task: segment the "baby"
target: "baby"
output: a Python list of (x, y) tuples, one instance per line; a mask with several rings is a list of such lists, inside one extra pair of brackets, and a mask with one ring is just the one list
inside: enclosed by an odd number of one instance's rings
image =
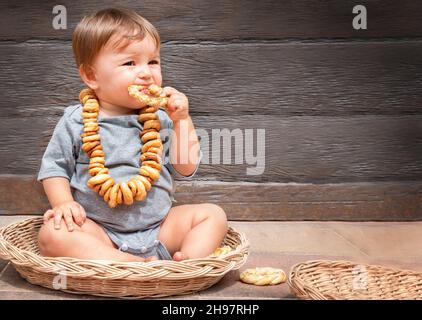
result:
[[(38, 236), (39, 247), (42, 255), (55, 257), (62, 256), (86, 259), (124, 261), (149, 261), (158, 259), (179, 260), (204, 257), (213, 252), (221, 243), (227, 231), (227, 218), (221, 207), (210, 203), (172, 206), (174, 190), (174, 177), (190, 177), (195, 174), (201, 159), (200, 145), (189, 112), (188, 97), (172, 87), (163, 87), (162, 97), (169, 99), (166, 108), (157, 110), (161, 126), (160, 136), (163, 144), (162, 157), (162, 166), (159, 179), (153, 184), (145, 199), (129, 205), (122, 204), (112, 209), (99, 194), (86, 185), (91, 177), (87, 169), (91, 160), (81, 147), (83, 143), (81, 135), (84, 130), (81, 104), (67, 107), (56, 127), (43, 157), (38, 177), (42, 183), (52, 209), (45, 212), (43, 225)], [(128, 87), (132, 85), (148, 86), (152, 84), (161, 86), (162, 82), (160, 55), (160, 36), (153, 25), (132, 10), (106, 9), (83, 19), (77, 26), (73, 35), (73, 49), (80, 76), (87, 87), (94, 91), (100, 106), (98, 117), (99, 132), (109, 174), (117, 183), (126, 182), (138, 174), (140, 167), (140, 151), (143, 144), (139, 136), (144, 127), (138, 119), (139, 108), (144, 107), (140, 101), (129, 95)]]

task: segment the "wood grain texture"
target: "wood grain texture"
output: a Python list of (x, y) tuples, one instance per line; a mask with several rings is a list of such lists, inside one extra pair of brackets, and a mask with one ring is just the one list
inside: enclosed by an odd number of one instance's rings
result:
[[(344, 118), (336, 117), (288, 117), (240, 116), (234, 119), (229, 118), (197, 116), (193, 118), (198, 135), (201, 137), (204, 156), (196, 178), (224, 181), (323, 183), (368, 181), (415, 180), (422, 178), (422, 116), (404, 116), (400, 117), (380, 116), (360, 116)], [(2, 139), (0, 146), (0, 174), (36, 174), (39, 168), (41, 158), (57, 121), (57, 117), (18, 118), (4, 119), (0, 128), (0, 135)], [(258, 166), (264, 167), (262, 174), (254, 175), (248, 174), (247, 170)], [(231, 137), (231, 141), (220, 138), (225, 129), (225, 137)], [(257, 156), (258, 134), (261, 154)], [(241, 148), (236, 153), (236, 144)], [(240, 139), (233, 138), (237, 135)]]
[[(296, 117), (240, 116), (235, 118), (196, 116), (193, 120), (202, 145), (204, 156), (196, 178), (221, 181), (324, 183), (370, 181), (409, 180), (422, 179), (422, 116), (402, 116), (398, 117), (386, 116), (326, 117)], [(0, 145), (0, 174), (37, 174), (41, 159), (58, 118), (54, 117), (17, 118), (3, 119), (0, 134), (2, 141)], [(256, 168), (260, 166), (264, 168), (262, 174), (254, 175), (248, 174), (247, 169)], [(220, 137), (224, 130), (226, 139)], [(258, 136), (260, 148), (258, 156)], [(240, 147), (236, 153), (236, 145)], [(224, 156), (225, 151), (227, 162)]]
[[(120, 0), (117, 5), (134, 9), (152, 22), (158, 29), (164, 41), (183, 40), (183, 41), (216, 40), (261, 39), (268, 40), (290, 38), (352, 38), (413, 37), (422, 35), (422, 27), (420, 17), (422, 13), (422, 5), (419, 1), (407, 0), (400, 1), (388, 0), (362, 0), (358, 1), (318, 0), (287, 1), (267, 0), (256, 1), (252, 0), (213, 1), (203, 0), (194, 1), (182, 0), (171, 2), (164, 0), (148, 0), (144, 1)], [(114, 0), (90, 1), (79, 0), (47, 1), (33, 1), (17, 0), (12, 2), (2, 2), (0, 9), (2, 19), (0, 19), (0, 39), (26, 40), (35, 38), (42, 39), (70, 39), (73, 29), (83, 16), (104, 8), (117, 6)], [(353, 30), (352, 21), (355, 16), (352, 11), (356, 4), (365, 5), (368, 12), (368, 30)], [(67, 30), (55, 30), (52, 26), (53, 15), (52, 10), (56, 4), (64, 5), (67, 10)]]
[[(178, 181), (177, 203), (209, 202), (221, 204), (231, 220), (422, 220), (422, 110), (419, 105), (422, 91), (422, 3), (414, 0), (394, 1), (363, 0), (358, 2), (368, 9), (368, 30), (354, 30), (352, 26), (354, 1), (319, 0), (299, 1), (253, 0), (213, 1), (144, 1), (122, 0), (118, 5), (135, 9), (155, 24), (161, 35), (164, 85), (173, 86), (188, 95), (194, 123), (202, 139), (204, 159), (194, 181)], [(62, 1), (68, 12), (68, 30), (54, 30), (52, 25), (54, 1), (17, 1), (0, 4), (0, 119), (0, 215), (43, 213), (49, 206), (41, 186), (34, 178), (53, 129), (66, 106), (76, 103), (79, 90), (83, 87), (75, 66), (70, 42), (73, 29), (82, 17), (102, 8), (116, 6), (114, 1)], [(219, 128), (239, 133), (246, 148), (237, 153), (231, 144), (231, 161), (212, 161), (218, 150), (222, 153), (229, 148), (226, 141), (216, 148)], [(255, 167), (257, 129), (265, 129), (265, 155), (259, 158), (266, 168), (261, 175), (248, 175), (247, 170)]]
[[(421, 114), (420, 101), (422, 94), (422, 41), (406, 41), (400, 42), (389, 41), (383, 42), (301, 43), (280, 43), (266, 44), (262, 43), (215, 45), (193, 44), (189, 45), (171, 44), (163, 46), (162, 55), (164, 85), (174, 86), (190, 98), (190, 110), (193, 115), (214, 115), (231, 116), (257, 114), (288, 116), (310, 115), (323, 116), (338, 116), (376, 114), (390, 115)], [(70, 44), (57, 41), (14, 44), (0, 43), (0, 54), (3, 58), (0, 62), (0, 91), (3, 95), (0, 104), (0, 117), (42, 117), (61, 114), (64, 107), (77, 102), (78, 93), (83, 86), (75, 67)]]
[[(416, 116), (389, 117), (385, 116), (360, 116), (344, 118), (336, 117), (289, 117), (241, 116), (236, 118), (198, 117), (194, 118), (200, 136), (208, 139), (210, 143), (203, 142), (204, 155), (205, 155), (197, 176), (212, 180), (233, 181), (320, 183), (339, 182), (405, 180), (417, 180), (422, 178), (422, 117)], [(233, 135), (236, 129), (243, 134), (245, 150), (243, 164), (235, 164), (236, 156), (241, 157), (235, 151), (235, 138), (232, 138), (231, 150), (232, 156), (230, 164), (223, 164), (223, 149), (220, 154), (220, 166), (213, 165), (213, 154), (219, 150), (216, 141), (220, 140), (221, 149), (231, 145), (222, 140), (208, 128), (227, 128)], [(259, 158), (254, 162), (248, 162), (248, 154), (256, 155), (258, 128), (265, 128), (265, 159)], [(265, 163), (265, 171), (259, 175), (247, 175), (247, 168), (256, 167), (260, 160)], [(252, 132), (252, 139), (247, 142), (246, 131)], [(210, 165), (206, 163), (208, 157)]]
[[(254, 183), (234, 182), (178, 181), (176, 191), (177, 205), (208, 202), (217, 204), (223, 207), (230, 220), (344, 220), (348, 221), (369, 220), (383, 220), (387, 221), (404, 220), (422, 220), (422, 181), (363, 183), (311, 184)], [(48, 201), (40, 184), (36, 182), (34, 176), (10, 175), (0, 175), (0, 215), (8, 215), (43, 214), (49, 207)]]

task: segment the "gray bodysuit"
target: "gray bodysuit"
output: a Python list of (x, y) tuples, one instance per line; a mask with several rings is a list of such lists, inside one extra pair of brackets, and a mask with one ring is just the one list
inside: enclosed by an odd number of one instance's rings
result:
[[(83, 131), (83, 124), (81, 112), (82, 107), (80, 104), (67, 107), (62, 117), (57, 124), (43, 157), (37, 180), (41, 181), (50, 177), (64, 177), (69, 180), (74, 200), (83, 206), (88, 217), (103, 227), (107, 234), (120, 250), (144, 257), (155, 255), (162, 259), (171, 259), (171, 256), (163, 244), (158, 240), (158, 236), (161, 223), (168, 213), (172, 205), (175, 188), (174, 177), (181, 178), (189, 178), (194, 175), (198, 167), (192, 175), (188, 177), (180, 176), (169, 161), (169, 150), (171, 139), (170, 131), (173, 127), (172, 121), (163, 109), (157, 111), (161, 124), (160, 134), (163, 144), (162, 168), (160, 176), (147, 194), (147, 198), (142, 201), (136, 201), (130, 206), (122, 204), (113, 209), (93, 190), (87, 187), (87, 180), (91, 177), (88, 172), (89, 156), (81, 149), (82, 141), (80, 136)], [(109, 173), (117, 183), (130, 180), (134, 176), (138, 174), (140, 166), (140, 151), (142, 143), (138, 135), (143, 128), (142, 124), (138, 121), (138, 114), (112, 117), (99, 117), (98, 121), (103, 149), (106, 155), (106, 165), (109, 169)]]

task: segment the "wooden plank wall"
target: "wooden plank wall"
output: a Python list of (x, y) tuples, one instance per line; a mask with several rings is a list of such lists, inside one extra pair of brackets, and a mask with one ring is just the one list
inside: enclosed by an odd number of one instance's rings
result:
[[(358, 1), (313, 0), (283, 1), (208, 1), (128, 0), (118, 2), (122, 6), (135, 9), (155, 24), (161, 35), (164, 85), (174, 86), (188, 95), (193, 119), (201, 134), (205, 158), (193, 182), (179, 182), (177, 197), (179, 203), (210, 202), (222, 204), (231, 219), (250, 220), (412, 220), (422, 219), (422, 19), (422, 3), (410, 0)], [(66, 106), (77, 102), (77, 94), (82, 85), (76, 70), (71, 50), (71, 34), (78, 21), (85, 15), (97, 10), (115, 5), (113, 1), (60, 1), (67, 9), (68, 30), (55, 30), (52, 25), (54, 1), (18, 1), (0, 4), (0, 125), (0, 214), (26, 214), (41, 213), (48, 205), (40, 185), (34, 181), (41, 158), (53, 129)], [(259, 159), (266, 167), (261, 175), (248, 175), (246, 170), (258, 164), (251, 162), (236, 163), (216, 164), (211, 161), (215, 150), (208, 150), (207, 146), (214, 146), (219, 138), (211, 129), (225, 129), (233, 133), (239, 128), (244, 143), (249, 141), (246, 132), (252, 132), (253, 143), (249, 144), (247, 151), (254, 156), (258, 143), (265, 144), (265, 157)], [(352, 9), (356, 4), (364, 5), (368, 12), (368, 30), (354, 30)], [(256, 142), (259, 129), (265, 129), (265, 141)]]

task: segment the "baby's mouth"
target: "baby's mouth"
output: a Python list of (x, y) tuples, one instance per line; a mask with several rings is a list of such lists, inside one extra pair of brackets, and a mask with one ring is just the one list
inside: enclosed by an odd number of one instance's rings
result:
[(160, 86), (154, 85), (153, 84), (147, 87), (139, 85), (130, 85), (128, 88), (129, 95), (137, 99), (141, 102), (146, 105), (157, 107), (166, 107), (168, 100), (166, 97), (162, 97), (161, 94), (163, 90)]

